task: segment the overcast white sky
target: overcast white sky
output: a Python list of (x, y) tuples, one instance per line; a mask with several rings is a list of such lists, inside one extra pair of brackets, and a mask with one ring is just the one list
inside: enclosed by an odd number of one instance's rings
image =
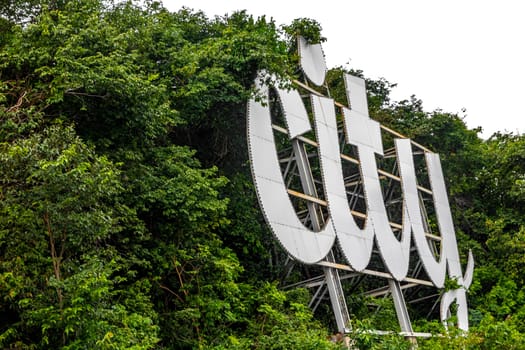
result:
[(442, 0), (438, 1), (404, 0), (287, 1), (282, 0), (163, 0), (164, 5), (173, 12), (184, 6), (203, 11), (210, 17), (244, 9), (254, 16), (266, 15), (278, 24), (290, 24), (293, 19), (304, 17), (312, 18), (320, 23), (327, 41), (322, 44), (329, 68), (340, 65), (363, 70), (367, 77), (374, 78), (384, 77), (390, 82), (399, 84), (391, 93), (394, 100), (408, 99), (412, 93), (422, 100), (425, 110), (431, 111), (437, 108), (464, 116), (468, 128), (483, 126), (483, 137), (488, 138), (495, 130), (525, 133), (525, 113), (523, 108), (525, 71), (525, 2), (514, 0), (487, 1), (483, 0)]

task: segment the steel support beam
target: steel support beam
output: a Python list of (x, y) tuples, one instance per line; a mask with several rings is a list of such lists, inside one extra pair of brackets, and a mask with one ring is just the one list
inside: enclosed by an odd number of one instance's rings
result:
[[(338, 331), (345, 333), (349, 332), (350, 322), (350, 318), (339, 276), (338, 270), (334, 268), (325, 266), (323, 269), (328, 290), (332, 306), (337, 325)], [(309, 163), (307, 153), (302, 143), (297, 139), (293, 139), (292, 145), (295, 156), (297, 168), (300, 175), (301, 184), (306, 195), (313, 197), (318, 198), (313, 177)], [(319, 232), (324, 224), (321, 210), (317, 204), (309, 201), (307, 201), (310, 219), (314, 230)], [(326, 258), (329, 262), (336, 262), (331, 251)]]

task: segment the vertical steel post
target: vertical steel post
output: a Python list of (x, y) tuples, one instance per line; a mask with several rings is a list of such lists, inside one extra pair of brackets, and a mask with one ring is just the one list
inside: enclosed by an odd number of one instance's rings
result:
[(416, 339), (413, 335), (413, 330), (411, 324), (410, 319), (400, 284), (397, 280), (389, 279), (389, 285), (393, 300), (399, 324), (402, 332), (404, 332), (409, 340), (414, 344), (416, 344)]
[[(325, 279), (327, 285), (333, 310), (339, 332), (348, 333), (350, 330), (350, 318), (339, 276), (338, 270), (334, 268), (323, 267)], [(306, 150), (299, 140), (295, 139), (291, 141), (293, 148), (302, 186), (305, 194), (315, 197), (317, 197), (314, 180), (311, 171)], [(322, 226), (322, 216), (315, 203), (307, 202), (311, 222), (314, 230), (319, 231)], [(336, 262), (331, 251), (326, 258), (330, 262)]]

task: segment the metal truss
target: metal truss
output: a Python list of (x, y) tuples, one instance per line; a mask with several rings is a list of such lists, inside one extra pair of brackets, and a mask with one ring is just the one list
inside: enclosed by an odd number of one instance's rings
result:
[[(312, 297), (309, 305), (314, 311), (322, 304), (329, 300), (335, 317), (338, 331), (347, 332), (351, 330), (350, 314), (345, 299), (345, 291), (355, 290), (363, 286), (365, 281), (375, 287), (363, 293), (375, 297), (392, 297), (402, 334), (410, 337), (424, 335), (413, 332), (406, 304), (414, 304), (431, 299), (437, 300), (428, 314), (432, 313), (438, 303), (438, 295), (433, 284), (428, 278), (418, 257), (415, 247), (411, 247), (411, 262), (408, 276), (401, 282), (395, 280), (386, 269), (376, 248), (374, 248), (371, 261), (368, 268), (358, 273), (345, 263), (336, 244), (325, 259), (308, 268), (317, 276), (299, 281), (289, 281), (289, 275), (296, 266), (292, 258), (289, 261), (283, 281), (283, 288), (304, 287), (311, 290)], [(311, 230), (317, 232), (323, 227), (328, 216), (327, 204), (323, 192), (323, 181), (319, 168), (318, 146), (313, 133), (290, 140), (277, 97), (270, 94), (270, 102), (272, 113), (272, 126), (282, 175), (287, 187), (288, 194), (302, 223)], [(383, 142), (385, 146), (384, 158), (378, 159), (378, 170), (391, 228), (396, 235), (400, 235), (402, 224), (402, 192), (393, 139), (405, 137), (381, 125)], [(356, 149), (346, 143), (344, 139), (342, 120), (339, 116), (338, 130), (339, 129), (341, 155), (346, 193), (351, 212), (357, 222), (362, 224), (367, 217), (366, 206), (364, 202), (363, 183), (359, 170), (360, 161)], [(437, 258), (439, 254), (440, 235), (432, 232), (433, 223), (432, 192), (429, 188), (423, 156), (428, 149), (412, 141), (413, 152), (417, 168), (419, 198), (427, 241), (431, 250)], [(304, 92), (304, 105), (309, 105), (308, 96), (317, 92), (300, 82), (294, 82)]]

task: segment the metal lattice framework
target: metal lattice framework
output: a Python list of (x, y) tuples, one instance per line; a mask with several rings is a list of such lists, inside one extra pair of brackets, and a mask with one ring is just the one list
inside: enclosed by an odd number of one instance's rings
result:
[[(436, 298), (440, 295), (432, 288), (426, 288), (427, 295), (413, 299), (407, 298), (419, 295), (414, 290), (422, 287), (435, 287), (428, 278), (419, 259), (415, 259), (404, 282), (396, 282), (384, 267), (377, 249), (373, 250), (371, 262), (367, 269), (356, 273), (345, 261), (336, 245), (326, 259), (316, 264), (324, 269), (319, 275), (300, 282), (287, 285), (283, 288), (304, 287), (314, 290), (309, 306), (315, 311), (322, 301), (327, 299), (331, 287), (340, 295), (337, 299), (344, 303), (344, 295), (341, 283), (356, 286), (368, 275), (384, 285), (368, 291), (366, 295), (377, 297), (396, 293), (398, 298), (402, 297), (409, 302), (415, 303), (427, 298)], [(319, 231), (325, 223), (328, 216), (327, 203), (323, 196), (323, 182), (319, 174), (318, 146), (313, 137), (304, 136), (288, 142), (288, 133), (282, 119), (275, 117), (272, 126), (276, 140), (280, 146), (278, 151), (282, 174), (286, 184), (288, 193), (298, 216), (303, 224), (313, 231)], [(385, 203), (393, 232), (399, 239), (402, 226), (402, 214), (401, 209), (402, 197), (399, 170), (397, 166), (395, 150), (393, 146), (386, 150), (379, 169)], [(349, 174), (343, 178), (348, 202), (354, 218), (362, 223), (367, 217), (366, 207), (364, 203), (363, 182), (358, 168), (359, 162), (355, 148), (348, 147), (344, 139), (342, 121), (338, 122), (340, 148), (346, 151), (340, 155), (343, 162), (343, 172)], [(441, 238), (439, 233), (432, 233), (429, 221), (428, 209), (432, 203), (432, 192), (427, 186), (419, 185), (422, 214), (425, 218), (425, 230), (430, 248), (438, 258)], [(403, 313), (402, 328), (403, 332), (412, 333), (408, 315), (401, 304), (395, 306)], [(392, 143), (394, 138), (403, 136), (383, 126), (384, 144)], [(426, 150), (423, 146), (413, 143), (416, 157), (422, 158)], [(318, 93), (296, 80), (296, 85), (311, 93)], [(420, 182), (429, 184), (424, 172), (420, 169)], [(287, 275), (296, 265), (295, 260), (290, 259)], [(341, 312), (345, 320), (350, 320), (346, 312)], [(278, 117), (280, 111), (278, 106), (275, 111)], [(411, 252), (415, 252), (416, 248), (412, 246)], [(423, 163), (423, 158), (418, 163)]]

